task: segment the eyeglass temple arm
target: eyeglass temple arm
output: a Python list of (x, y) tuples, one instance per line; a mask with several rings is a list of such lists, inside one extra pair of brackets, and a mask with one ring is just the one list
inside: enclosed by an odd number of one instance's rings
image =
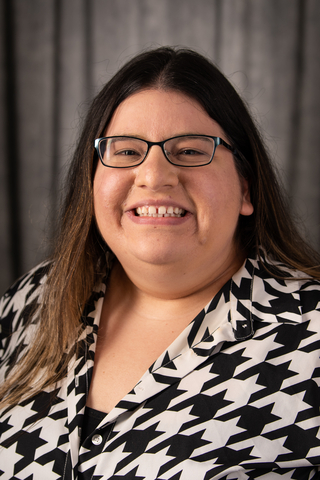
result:
[(227, 143), (222, 139), (220, 137), (216, 137), (216, 146), (220, 145), (220, 144), (224, 146), (231, 151), (234, 155), (238, 155), (238, 151)]

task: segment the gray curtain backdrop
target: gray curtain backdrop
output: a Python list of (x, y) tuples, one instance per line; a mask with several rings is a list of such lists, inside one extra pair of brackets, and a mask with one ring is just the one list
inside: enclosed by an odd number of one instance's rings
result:
[(320, 0), (7, 0), (0, 0), (1, 29), (0, 68), (0, 266), (0, 285), (1, 293), (18, 276), (46, 257), (54, 231), (56, 212), (64, 178), (76, 140), (80, 123), (93, 96), (121, 65), (142, 49), (164, 45), (180, 45), (193, 48), (211, 58), (227, 76), (247, 102), (265, 138), (290, 196), (292, 207), (305, 226), (306, 234), (316, 249), (320, 248), (320, 131), (319, 127), (320, 109)]

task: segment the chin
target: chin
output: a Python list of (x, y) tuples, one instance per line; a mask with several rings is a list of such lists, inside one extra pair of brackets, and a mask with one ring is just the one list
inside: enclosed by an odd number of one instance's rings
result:
[(172, 243), (169, 248), (162, 248), (158, 245), (153, 245), (149, 248), (141, 248), (135, 251), (131, 250), (127, 250), (127, 254), (125, 259), (121, 253), (123, 252), (119, 252), (120, 254), (118, 257), (119, 260), (124, 266), (127, 261), (130, 261), (129, 258), (134, 261), (143, 262), (141, 263), (157, 266), (165, 266), (170, 264), (174, 265), (178, 262), (184, 262), (185, 258), (182, 254), (181, 249), (178, 253), (172, 250)]
[(166, 253), (156, 252), (158, 253), (153, 253), (136, 256), (138, 260), (147, 264), (162, 266), (160, 265), (166, 266), (164, 265), (174, 264), (180, 260), (181, 261), (182, 260), (176, 257), (178, 256), (174, 256), (170, 253)]

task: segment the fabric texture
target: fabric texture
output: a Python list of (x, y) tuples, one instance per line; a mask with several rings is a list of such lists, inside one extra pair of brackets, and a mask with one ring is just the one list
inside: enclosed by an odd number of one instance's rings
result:
[[(58, 383), (35, 397), (1, 413), (0, 420), (0, 478), (19, 480), (87, 479), (142, 480), (277, 479), (320, 479), (319, 385), (320, 379), (320, 283), (312, 279), (297, 278), (288, 280), (275, 278), (266, 271), (258, 260), (248, 258), (242, 267), (148, 370), (137, 384), (98, 425), (94, 433), (80, 445), (81, 429), (94, 361), (95, 345), (105, 288), (105, 283), (95, 290), (83, 316), (86, 327), (80, 341), (79, 355), (70, 364), (67, 376)], [(32, 340), (37, 324), (36, 319), (26, 327), (31, 306), (39, 300), (47, 269), (41, 266), (25, 276), (8, 291), (1, 301), (1, 357), (0, 382), (4, 379), (7, 370)]]

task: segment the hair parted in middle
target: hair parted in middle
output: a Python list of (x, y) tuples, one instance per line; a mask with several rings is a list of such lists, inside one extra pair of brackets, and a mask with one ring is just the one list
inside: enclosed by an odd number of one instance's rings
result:
[(238, 174), (249, 181), (251, 200), (255, 212), (249, 217), (240, 216), (237, 232), (239, 242), (244, 250), (259, 254), (261, 246), (267, 254), (291, 267), (320, 278), (319, 260), (319, 256), (304, 242), (291, 218), (282, 189), (258, 130), (250, 115), (246, 106), (232, 85), (213, 63), (201, 55), (189, 49), (168, 47), (161, 47), (137, 55), (122, 67), (94, 99), (90, 108), (72, 161), (66, 186), (66, 194), (61, 215), (60, 228), (50, 266), (42, 303), (38, 311), (41, 327), (34, 345), (24, 358), (16, 374), (9, 378), (0, 395), (9, 394), (6, 402), (12, 404), (29, 395), (29, 384), (42, 371), (41, 379), (32, 394), (53, 383), (64, 375), (70, 356), (64, 354), (73, 343), (81, 330), (81, 314), (94, 287), (105, 273), (107, 247), (95, 224), (93, 201), (93, 179), (98, 159), (94, 149), (94, 140), (103, 136), (115, 110), (129, 96), (147, 89), (160, 89), (179, 92), (197, 101), (212, 119), (218, 123), (225, 133), (228, 141), (239, 153), (234, 159)]
[[(193, 50), (169, 47), (162, 47), (141, 53), (125, 64), (105, 86), (94, 100), (88, 114), (73, 161), (63, 217), (67, 219), (69, 211), (74, 221), (76, 212), (79, 226), (84, 220), (80, 215), (86, 215), (86, 221), (91, 220), (87, 240), (93, 234), (92, 239), (95, 245), (90, 244), (91, 256), (96, 247), (100, 255), (102, 240), (97, 244), (96, 237), (98, 233), (95, 226), (92, 199), (92, 182), (98, 158), (93, 151), (94, 140), (103, 136), (115, 110), (129, 96), (146, 89), (159, 89), (176, 91), (185, 94), (198, 102), (212, 119), (216, 121), (224, 131), (229, 142), (239, 153), (234, 159), (238, 174), (249, 181), (251, 200), (255, 211), (250, 217), (240, 217), (238, 229), (238, 238), (243, 248), (258, 252), (260, 245), (268, 253), (289, 264), (291, 257), (294, 267), (306, 266), (304, 257), (300, 266), (298, 250), (294, 248), (295, 252), (292, 258), (292, 248), (297, 239), (299, 246), (301, 239), (290, 217), (289, 211), (283, 191), (259, 132), (244, 102), (231, 84), (213, 63)], [(81, 193), (90, 212), (76, 208)], [(285, 255), (288, 245), (288, 235), (291, 254)]]

